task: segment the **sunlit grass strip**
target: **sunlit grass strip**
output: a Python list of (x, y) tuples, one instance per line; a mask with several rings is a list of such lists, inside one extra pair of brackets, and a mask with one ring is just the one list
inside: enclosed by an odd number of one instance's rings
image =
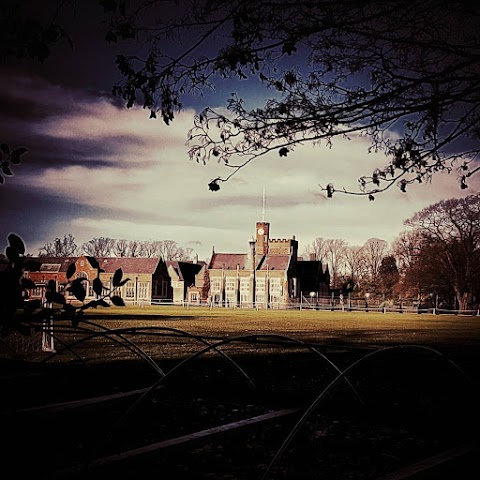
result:
[(429, 313), (405, 312), (378, 312), (327, 310), (288, 310), (266, 309), (257, 310), (253, 309), (235, 309), (221, 308), (209, 309), (204, 307), (158, 306), (127, 306), (120, 307), (101, 308), (85, 312), (85, 317), (130, 317), (134, 316), (138, 318), (152, 316), (170, 318), (174, 317), (183, 318), (204, 318), (209, 319), (213, 318), (234, 319), (265, 319), (288, 320), (302, 319), (308, 321), (329, 319), (342, 320), (367, 319), (373, 322), (383, 323), (390, 321), (427, 321), (448, 321), (462, 319), (469, 319), (480, 324), (480, 319), (475, 315), (463, 315), (451, 314), (433, 315)]
[(120, 328), (128, 326), (138, 326), (157, 325), (174, 327), (199, 335), (236, 335), (260, 333), (278, 333), (306, 337), (320, 341), (334, 338), (355, 343), (395, 342), (404, 343), (431, 341), (447, 343), (456, 339), (467, 344), (480, 341), (480, 317), (475, 316), (398, 313), (319, 311), (305, 310), (300, 311), (236, 309), (211, 309), (201, 307), (191, 308), (154, 306), (144, 307), (128, 306), (124, 308), (106, 308), (87, 313), (85, 318), (93, 318), (100, 323), (106, 322), (109, 328)]

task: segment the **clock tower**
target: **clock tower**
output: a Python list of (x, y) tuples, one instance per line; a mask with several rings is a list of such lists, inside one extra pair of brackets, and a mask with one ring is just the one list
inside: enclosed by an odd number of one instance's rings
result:
[(256, 253), (263, 255), (268, 253), (269, 230), (270, 224), (267, 222), (256, 222)]

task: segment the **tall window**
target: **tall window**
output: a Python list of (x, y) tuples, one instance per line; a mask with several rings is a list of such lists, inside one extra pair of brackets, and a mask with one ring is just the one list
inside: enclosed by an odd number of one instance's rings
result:
[(229, 303), (231, 304), (236, 303), (236, 278), (231, 277), (231, 278), (227, 277), (225, 283), (225, 300)]
[(256, 303), (264, 303), (265, 301), (265, 285), (266, 287), (265, 277), (258, 277), (256, 280), (256, 286), (255, 291)]
[(270, 301), (273, 303), (277, 303), (281, 301), (282, 291), (282, 289), (281, 278), (271, 278), (270, 281)]
[(138, 299), (143, 300), (145, 300), (149, 299), (149, 282), (138, 282)]
[(39, 285), (36, 286), (36, 287), (32, 289), (31, 293), (32, 297), (42, 298), (44, 295), (45, 290), (45, 286)]
[(218, 277), (213, 277), (211, 281), (211, 290), (214, 294), (215, 293), (221, 292), (221, 279)]
[(128, 299), (134, 299), (135, 297), (135, 282), (131, 280), (125, 284), (125, 298)]
[(154, 280), (153, 285), (153, 296), (159, 296), (163, 298), (167, 297), (168, 283), (168, 282), (163, 280), (161, 281)]
[(241, 278), (240, 281), (240, 302), (243, 303), (247, 303), (251, 301), (250, 286), (250, 279), (248, 278)]

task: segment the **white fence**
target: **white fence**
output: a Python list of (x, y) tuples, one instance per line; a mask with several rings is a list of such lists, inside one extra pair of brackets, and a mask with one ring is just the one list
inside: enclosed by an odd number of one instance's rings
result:
[(480, 309), (458, 310), (432, 307), (428, 308), (424, 308), (418, 305), (413, 301), (391, 305), (374, 302), (369, 303), (364, 300), (354, 299), (343, 301), (341, 299), (335, 298), (333, 302), (328, 303), (326, 298), (315, 300), (303, 297), (300, 301), (284, 303), (283, 302), (261, 303), (232, 304), (231, 302), (218, 302), (214, 303), (200, 302), (196, 302), (190, 303), (185, 301), (175, 303), (170, 300), (152, 300), (151, 304), (161, 306), (181, 306), (185, 308), (200, 307), (212, 309), (222, 308), (237, 309), (250, 309), (261, 310), (266, 309), (299, 310), (337, 311), (346, 312), (409, 313), (428, 314), (438, 315), (445, 314), (480, 316)]

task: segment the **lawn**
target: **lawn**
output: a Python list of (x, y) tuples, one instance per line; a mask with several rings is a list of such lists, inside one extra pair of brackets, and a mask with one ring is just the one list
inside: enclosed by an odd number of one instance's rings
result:
[(300, 323), (303, 330), (316, 330), (319, 324), (328, 328), (340, 324), (362, 329), (372, 327), (387, 328), (396, 328), (400, 325), (421, 329), (428, 328), (433, 324), (438, 325), (441, 329), (457, 328), (455, 325), (475, 329), (480, 325), (480, 316), (452, 315), (444, 314), (440, 315), (409, 313), (402, 313), (362, 312), (356, 311), (348, 312), (306, 309), (302, 310), (264, 309), (257, 310), (251, 309), (233, 309), (198, 307), (169, 306), (148, 306), (144, 307), (132, 306), (91, 309), (86, 312), (85, 318), (123, 319), (130, 320), (135, 319), (141, 322), (142, 319), (155, 320), (160, 322), (176, 320), (182, 322), (189, 322), (193, 328), (209, 325), (221, 326), (226, 325), (233, 331), (241, 332), (245, 327), (262, 330), (266, 328), (282, 329), (294, 324), (296, 330)]
[[(396, 345), (419, 345), (451, 350), (474, 348), (480, 346), (480, 316), (440, 315), (405, 313), (357, 312), (298, 310), (211, 309), (204, 307), (151, 306), (145, 307), (127, 306), (88, 310), (76, 328), (67, 320), (54, 320), (55, 349), (62, 355), (53, 355), (48, 362), (60, 362), (77, 361), (79, 356), (89, 362), (104, 362), (137, 358), (142, 352), (157, 360), (164, 360), (188, 356), (206, 347), (204, 342), (222, 342), (222, 351), (238, 354), (280, 353), (295, 347), (305, 350), (298, 342), (322, 347), (379, 348)], [(45, 352), (41, 352), (39, 332), (34, 341), (16, 336), (9, 341), (17, 342), (11, 347), (30, 360), (45, 360)]]
[[(60, 355), (53, 355), (49, 362), (65, 362), (79, 355), (90, 361), (108, 361), (138, 358), (138, 351), (134, 353), (127, 343), (131, 342), (141, 350), (154, 358), (166, 359), (189, 355), (205, 347), (198, 337), (210, 342), (224, 341), (223, 349), (252, 354), (285, 350), (284, 345), (273, 345), (279, 343), (305, 342), (310, 345), (375, 348), (397, 345), (420, 345), (444, 349), (470, 349), (480, 346), (480, 316), (418, 314), (414, 313), (351, 312), (316, 310), (264, 310), (169, 306), (134, 306), (88, 309), (77, 327), (73, 327), (70, 320), (54, 319), (55, 348)], [(10, 346), (0, 350), (4, 357), (13, 351), (28, 360), (45, 360), (45, 352), (41, 351), (41, 333), (36, 333), (30, 338), (24, 338), (18, 334), (2, 340)], [(271, 346), (267, 347), (259, 345), (258, 338), (266, 342), (267, 337), (273, 340)]]
[(289, 336), (306, 341), (321, 342), (335, 340), (352, 343), (420, 343), (425, 342), (429, 344), (467, 344), (480, 342), (480, 316), (416, 314), (412, 313), (355, 312), (296, 310), (209, 309), (204, 307), (148, 306), (143, 308), (127, 306), (123, 308), (112, 308), (90, 311), (85, 315), (85, 319), (90, 319), (109, 328), (144, 327), (160, 326), (179, 329), (197, 335), (225, 335), (276, 334)]

